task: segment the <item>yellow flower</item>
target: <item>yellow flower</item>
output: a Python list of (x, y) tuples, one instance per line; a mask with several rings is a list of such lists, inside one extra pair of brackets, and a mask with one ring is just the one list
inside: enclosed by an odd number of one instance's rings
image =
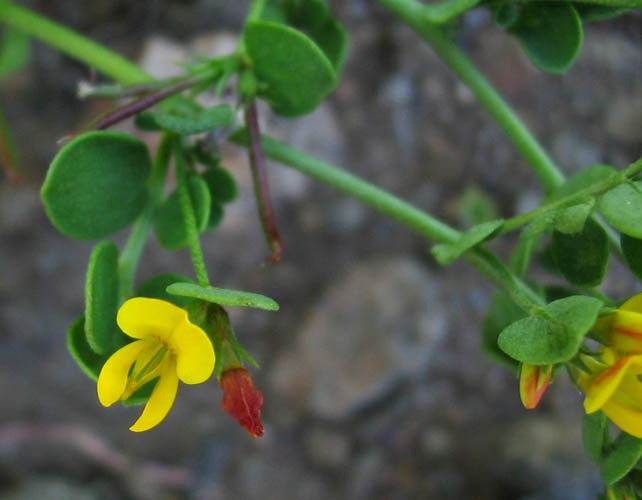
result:
[(637, 294), (629, 299), (616, 310), (614, 314), (599, 318), (593, 329), (602, 337), (608, 346), (627, 353), (642, 353), (642, 294)]
[(642, 374), (642, 354), (622, 355), (613, 349), (603, 348), (601, 352), (603, 363), (589, 356), (581, 356), (583, 362), (590, 370), (592, 374), (582, 373), (578, 378), (578, 382), (587, 394), (583, 405), (587, 414), (601, 410), (619, 427), (624, 431), (638, 438), (642, 438), (642, 383), (638, 377)]
[(159, 378), (141, 416), (129, 429), (135, 432), (146, 431), (160, 423), (168, 413), (176, 397), (179, 379), (187, 384), (197, 384), (206, 381), (212, 374), (215, 363), (215, 354), (210, 340), (202, 329), (190, 322), (186, 311), (166, 301), (150, 298), (136, 297), (126, 301), (118, 311), (117, 324), (129, 336), (137, 340), (119, 349), (106, 361), (98, 377), (97, 390), (100, 403), (107, 407), (120, 400), (125, 400), (149, 381)]
[(540, 366), (522, 363), (520, 370), (520, 396), (522, 403), (526, 409), (535, 409), (549, 385), (551, 380), (553, 369), (553, 364)]

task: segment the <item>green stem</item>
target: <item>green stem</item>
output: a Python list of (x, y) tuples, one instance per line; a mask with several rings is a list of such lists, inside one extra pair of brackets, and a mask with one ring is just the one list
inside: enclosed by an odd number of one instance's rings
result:
[(530, 165), (535, 174), (548, 192), (562, 184), (565, 177), (512, 109), (495, 90), (485, 77), (480, 73), (469, 59), (439, 27), (426, 21), (423, 15), (425, 5), (415, 0), (378, 0), (397, 15), (423, 38), (470, 89), (507, 135), (515, 147)]
[(164, 182), (170, 159), (172, 145), (171, 136), (164, 134), (158, 149), (149, 183), (149, 197), (146, 205), (142, 213), (134, 224), (127, 241), (120, 255), (119, 262), (120, 294), (123, 299), (131, 296), (133, 292), (133, 285), (137, 268), (152, 224), (154, 211), (162, 198)]
[(0, 21), (16, 28), (35, 38), (39, 39), (66, 54), (93, 67), (98, 71), (126, 85), (141, 83), (152, 79), (149, 75), (135, 64), (97, 43), (36, 13), (5, 0), (0, 0)]
[(186, 230), (189, 247), (194, 268), (199, 284), (204, 287), (210, 286), (209, 280), (201, 247), (194, 209), (191, 199), (187, 182), (186, 167), (184, 155), (180, 137), (175, 135), (174, 144), (174, 152), (176, 163), (176, 175), (178, 183), (178, 190), (181, 208)]
[[(430, 240), (439, 243), (454, 243), (462, 234), (455, 229), (391, 194), (331, 164), (301, 152), (279, 141), (263, 136), (262, 140), (263, 152), (268, 157), (293, 168), (317, 180), (332, 186), (347, 195), (357, 199), (404, 225)], [(478, 249), (466, 253), (463, 258), (502, 289), (512, 296), (518, 305), (528, 312), (534, 307), (543, 304), (542, 299), (538, 296), (522, 281), (503, 265), (499, 259), (485, 249)], [(231, 141), (241, 145), (248, 146), (250, 142), (246, 133), (239, 133), (230, 137)]]

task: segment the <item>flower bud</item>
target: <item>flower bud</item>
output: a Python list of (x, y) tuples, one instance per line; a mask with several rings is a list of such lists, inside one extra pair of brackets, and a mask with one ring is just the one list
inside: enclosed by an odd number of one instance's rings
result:
[(244, 368), (236, 368), (222, 372), (219, 383), (224, 393), (222, 405), (223, 410), (227, 411), (232, 417), (238, 420), (239, 424), (247, 430), (252, 437), (261, 437), (264, 433), (264, 429), (260, 419), (261, 415), (261, 407), (264, 401), (263, 395), (254, 385), (250, 372)]
[(538, 404), (549, 384), (551, 380), (553, 365), (534, 365), (523, 363), (520, 370), (520, 394), (521, 400), (525, 408), (530, 409), (534, 409)]

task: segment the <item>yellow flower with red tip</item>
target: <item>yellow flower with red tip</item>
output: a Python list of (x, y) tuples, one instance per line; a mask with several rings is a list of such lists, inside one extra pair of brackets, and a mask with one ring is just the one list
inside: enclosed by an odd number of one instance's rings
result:
[(144, 385), (154, 379), (158, 380), (139, 419), (130, 427), (130, 431), (139, 432), (146, 431), (159, 424), (169, 412), (176, 396), (179, 380), (187, 384), (196, 384), (204, 382), (212, 375), (215, 363), (215, 356), (212, 344), (206, 333), (199, 327), (191, 322), (186, 311), (166, 301), (149, 298), (138, 297), (127, 300), (117, 313), (117, 323), (124, 333), (136, 340), (116, 351), (106, 362), (102, 368), (97, 381), (97, 392), (100, 403), (107, 407), (120, 400), (125, 400)]
[(522, 403), (526, 409), (535, 409), (549, 385), (552, 377), (553, 369), (553, 365), (534, 365), (523, 363), (520, 369), (520, 396)]
[(605, 348), (601, 351), (602, 362), (588, 356), (582, 356), (582, 360), (592, 374), (582, 373), (577, 380), (586, 393), (584, 405), (587, 414), (602, 410), (620, 429), (638, 438), (642, 438), (642, 383), (639, 378), (642, 373), (642, 354), (631, 354), (622, 356), (615, 349)]
[(637, 294), (626, 301), (612, 314), (599, 318), (594, 327), (594, 331), (600, 335), (606, 344), (610, 347), (626, 353), (642, 353), (642, 294)]

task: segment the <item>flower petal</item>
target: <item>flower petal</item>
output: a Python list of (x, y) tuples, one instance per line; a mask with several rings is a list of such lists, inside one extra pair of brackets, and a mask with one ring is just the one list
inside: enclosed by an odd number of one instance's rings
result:
[(143, 297), (135, 297), (126, 301), (120, 308), (117, 315), (117, 322), (119, 326), (128, 336), (139, 339), (152, 337), (164, 343), (170, 338), (176, 326), (187, 319), (187, 312), (171, 303), (163, 300)]
[(596, 376), (591, 382), (586, 391), (586, 397), (584, 403), (586, 413), (592, 413), (602, 408), (618, 388), (623, 378), (630, 367), (634, 364), (640, 364), (642, 356), (625, 356), (616, 361), (613, 365)]
[(131, 367), (147, 344), (145, 341), (135, 341), (123, 347), (110, 356), (103, 366), (100, 372), (97, 383), (97, 392), (99, 400), (102, 405), (107, 407), (119, 400), (125, 389)]
[(601, 408), (611, 421), (624, 431), (638, 438), (642, 438), (642, 411), (637, 410), (624, 405), (612, 399), (610, 400)]
[(201, 383), (208, 379), (213, 373), (215, 362), (215, 353), (211, 342), (206, 333), (199, 327), (190, 322), (187, 319), (176, 328), (172, 337), (168, 344), (169, 349), (175, 357), (177, 362), (177, 374), (180, 380), (187, 384), (196, 384)]
[(166, 417), (174, 402), (177, 393), (178, 385), (178, 378), (176, 374), (176, 368), (175, 361), (172, 357), (168, 357), (163, 366), (160, 377), (140, 417), (129, 429), (134, 432), (142, 432), (150, 429), (156, 426)]
[(603, 335), (611, 347), (626, 352), (642, 352), (642, 314), (624, 310), (618, 310), (612, 318), (608, 332)]
[(621, 305), (618, 309), (618, 311), (629, 311), (633, 312), (642, 313), (642, 293), (635, 295), (631, 297)]

